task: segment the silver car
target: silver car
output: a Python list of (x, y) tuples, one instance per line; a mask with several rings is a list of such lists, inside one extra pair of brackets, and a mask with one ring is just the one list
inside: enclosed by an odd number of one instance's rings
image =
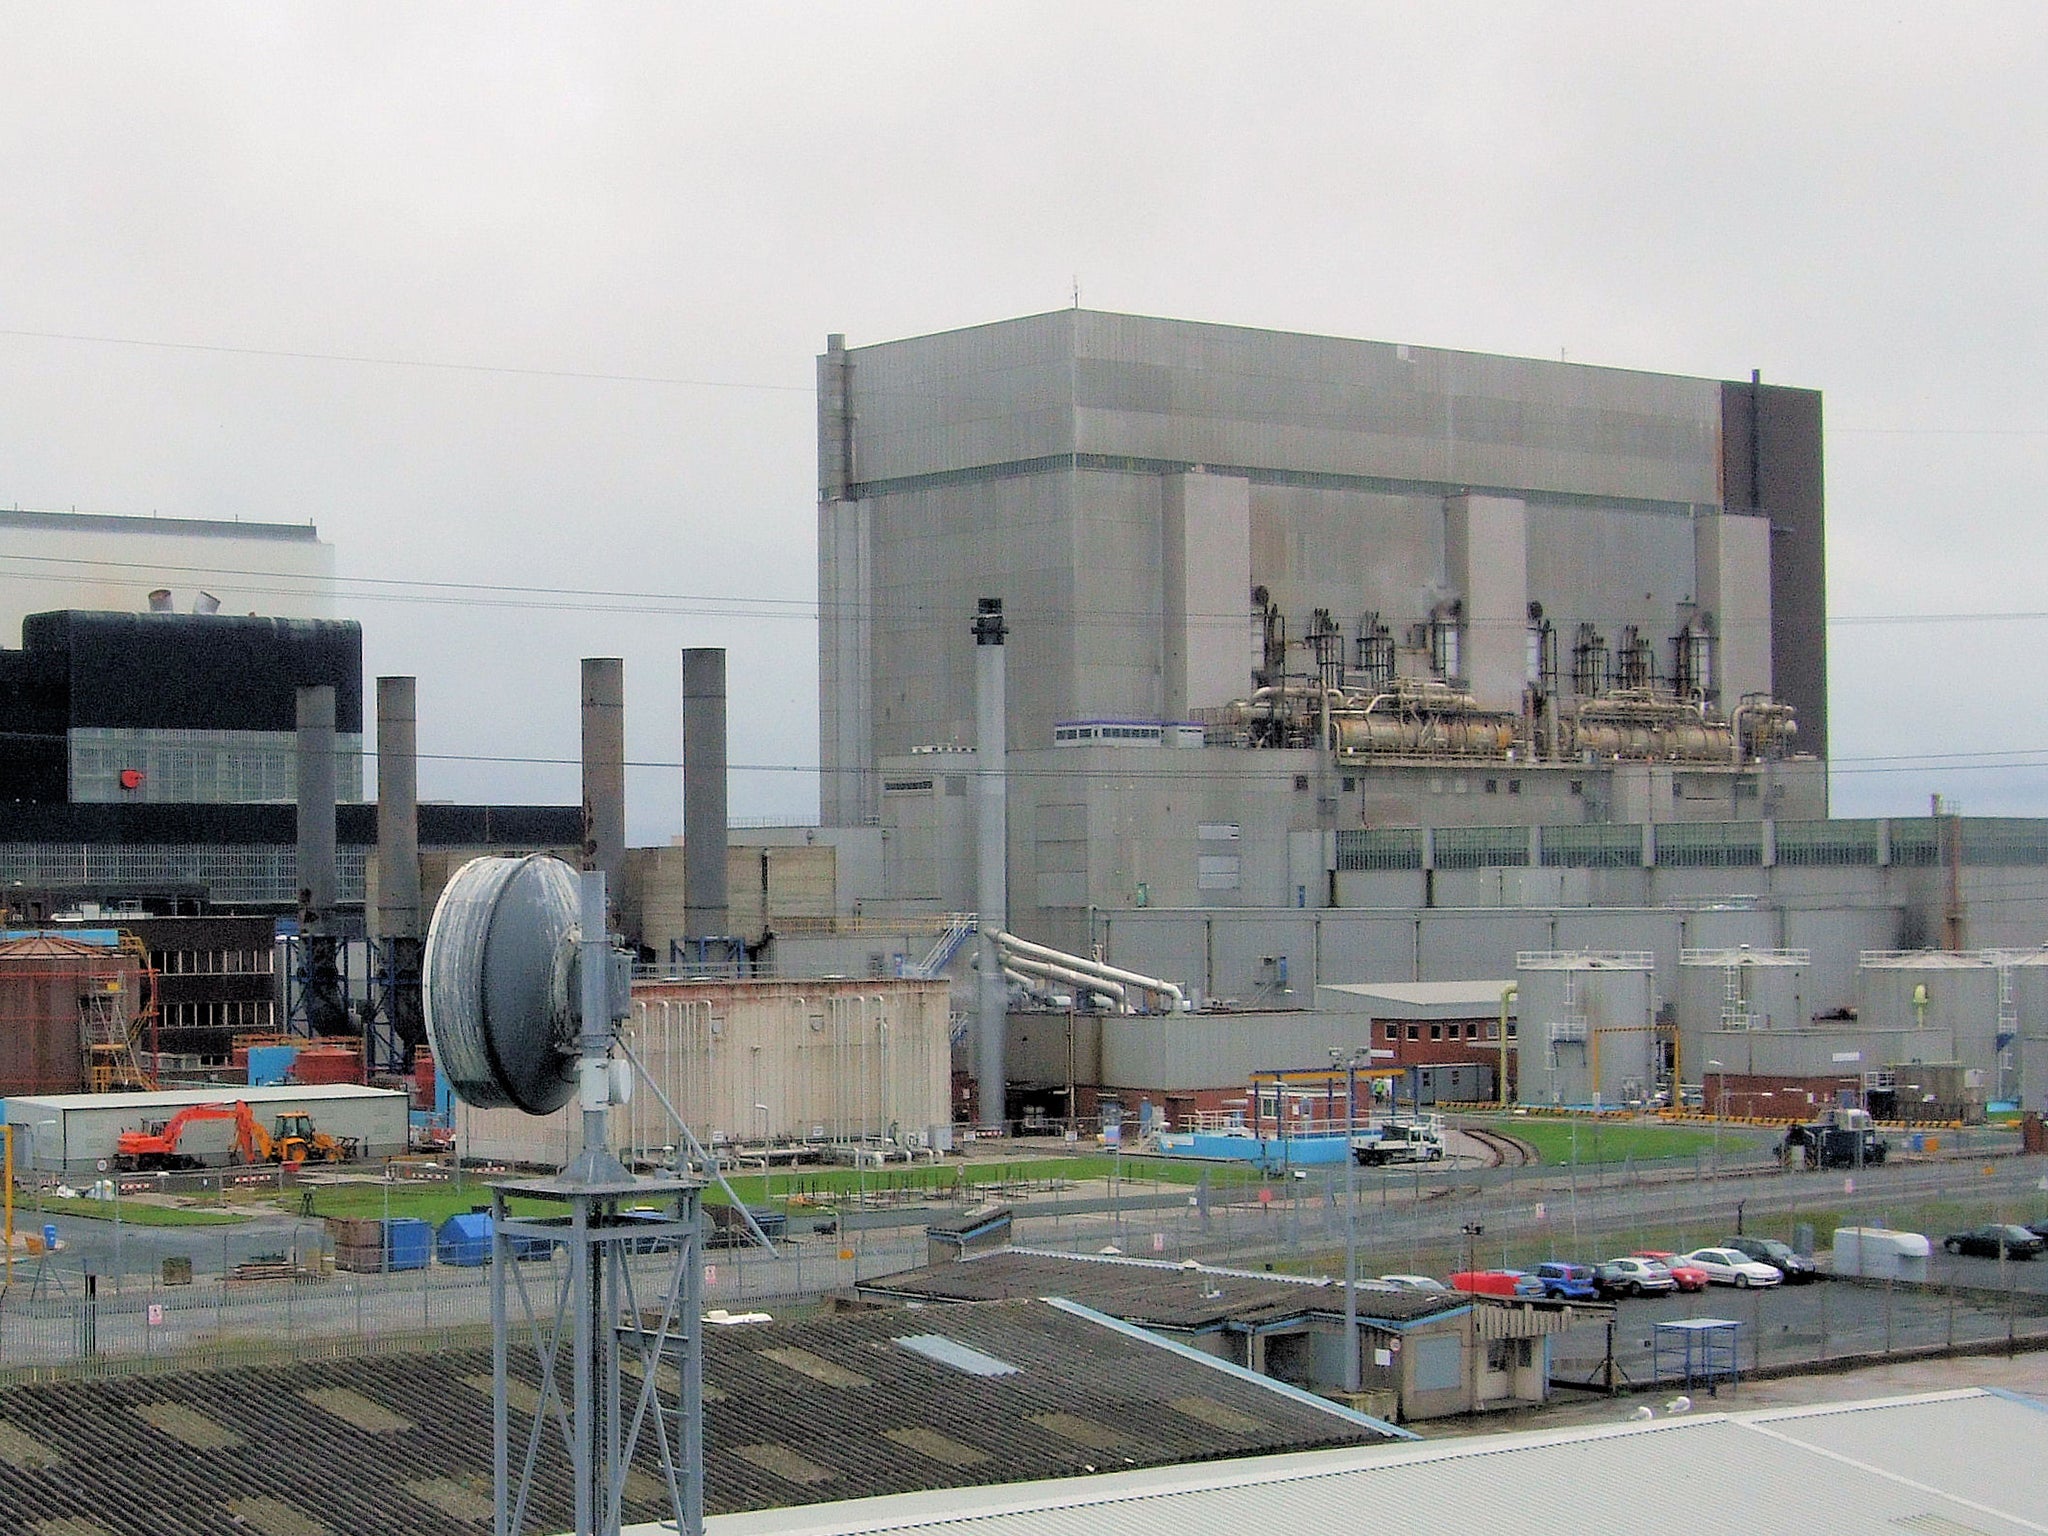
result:
[(1740, 1288), (1759, 1288), (1779, 1285), (1782, 1280), (1781, 1272), (1773, 1266), (1753, 1260), (1738, 1250), (1721, 1248), (1703, 1248), (1681, 1256), (1674, 1262), (1695, 1267), (1706, 1273), (1710, 1283), (1734, 1286)]

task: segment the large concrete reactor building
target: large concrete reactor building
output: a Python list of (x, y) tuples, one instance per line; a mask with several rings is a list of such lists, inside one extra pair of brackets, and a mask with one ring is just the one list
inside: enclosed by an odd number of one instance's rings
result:
[(897, 827), (891, 895), (970, 905), (958, 832), (975, 717), (970, 618), (980, 597), (1002, 598), (1010, 625), (1008, 699), (1013, 912), (1150, 904), (1320, 905), (1334, 832), (1369, 827), (1664, 822), (1825, 815), (1826, 658), (1820, 397), (1813, 391), (1074, 310), (864, 348), (832, 338), (819, 362), (822, 799), (825, 824)]

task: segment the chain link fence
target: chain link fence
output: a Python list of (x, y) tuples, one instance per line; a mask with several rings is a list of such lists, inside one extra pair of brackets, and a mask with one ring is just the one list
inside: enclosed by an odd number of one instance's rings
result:
[[(2008, 1158), (1893, 1163), (1848, 1174), (1714, 1169), (1702, 1159), (1573, 1168), (1357, 1170), (1352, 1204), (1342, 1168), (1305, 1169), (1250, 1183), (1235, 1169), (1200, 1174), (1132, 1160), (1129, 1174), (1067, 1186), (1023, 1179), (1004, 1191), (1016, 1212), (1014, 1242), (1032, 1247), (1333, 1277), (1344, 1274), (1348, 1210), (1360, 1276), (1400, 1273), (1442, 1276), (1464, 1268), (1529, 1268), (1552, 1258), (1586, 1263), (1643, 1249), (1683, 1252), (1747, 1230), (1825, 1249), (1839, 1224), (1945, 1233), (1987, 1221), (2034, 1220), (2048, 1214), (2038, 1161)], [(0, 1379), (34, 1372), (269, 1357), (281, 1352), (371, 1350), (487, 1338), (489, 1270), (440, 1265), (371, 1276), (331, 1271), (318, 1223), (305, 1222), (283, 1268), (306, 1278), (233, 1278), (236, 1265), (280, 1256), (250, 1250), (267, 1239), (226, 1228), (192, 1240), (218, 1249), (221, 1271), (180, 1286), (131, 1272), (119, 1289), (55, 1258), (20, 1260), (0, 1303)], [(2048, 1264), (1952, 1259), (1938, 1253), (1928, 1286), (1836, 1282), (1764, 1293), (1722, 1291), (1622, 1305), (1612, 1352), (1625, 1381), (1647, 1373), (1654, 1321), (1691, 1315), (1740, 1322), (1745, 1370), (1908, 1350), (1983, 1347), (2048, 1337)], [(704, 1254), (706, 1307), (775, 1310), (927, 1261), (923, 1221), (957, 1215), (961, 1204), (935, 1200), (927, 1207), (842, 1211), (840, 1229), (760, 1248), (708, 1248)], [(1554, 1357), (1558, 1376), (1585, 1375), (1608, 1355), (1604, 1324), (1560, 1339)], [(521, 1265), (531, 1295), (551, 1296), (561, 1270), (552, 1260)], [(650, 1254), (631, 1261), (651, 1286), (667, 1260)]]

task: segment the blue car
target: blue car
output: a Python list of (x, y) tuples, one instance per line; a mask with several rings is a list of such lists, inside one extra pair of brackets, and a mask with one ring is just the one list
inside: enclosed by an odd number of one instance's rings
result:
[(1542, 1283), (1544, 1295), (1548, 1298), (1575, 1301), (1590, 1301), (1598, 1299), (1599, 1293), (1592, 1268), (1586, 1265), (1561, 1262), (1546, 1262), (1538, 1266), (1533, 1275)]

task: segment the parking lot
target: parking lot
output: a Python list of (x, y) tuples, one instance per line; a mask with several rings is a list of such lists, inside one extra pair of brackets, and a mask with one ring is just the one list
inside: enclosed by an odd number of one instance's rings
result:
[[(1953, 1259), (1937, 1254), (1936, 1279), (1924, 1285), (1841, 1279), (1752, 1291), (1714, 1286), (1704, 1292), (1618, 1302), (1612, 1331), (1616, 1380), (1623, 1385), (1652, 1381), (1655, 1324), (1681, 1319), (1720, 1319), (1736, 1323), (1737, 1362), (1742, 1373), (1808, 1366), (1845, 1358), (2048, 1338), (2048, 1262), (1998, 1264), (1995, 1260)], [(1561, 1382), (1591, 1383), (1602, 1381), (1609, 1331), (1603, 1320), (1582, 1323), (1556, 1342), (1552, 1373)]]

